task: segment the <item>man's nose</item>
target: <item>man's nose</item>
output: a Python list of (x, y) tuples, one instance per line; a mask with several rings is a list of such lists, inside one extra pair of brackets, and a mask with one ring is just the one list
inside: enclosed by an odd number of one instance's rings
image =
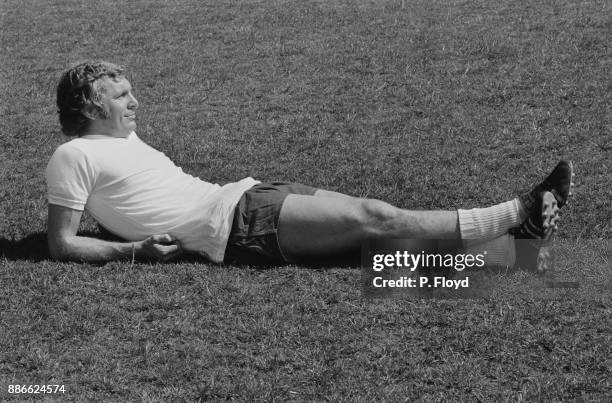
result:
[(137, 100), (134, 96), (133, 94), (129, 94), (129, 98), (130, 96), (128, 107), (131, 109), (137, 109), (139, 105), (138, 101)]

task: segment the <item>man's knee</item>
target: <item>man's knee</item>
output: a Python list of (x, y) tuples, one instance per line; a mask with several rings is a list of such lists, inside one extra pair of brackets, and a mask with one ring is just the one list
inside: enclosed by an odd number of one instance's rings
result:
[(385, 202), (374, 199), (362, 199), (359, 204), (358, 213), (358, 218), (362, 226), (369, 235), (383, 235), (389, 231), (399, 214), (399, 209)]

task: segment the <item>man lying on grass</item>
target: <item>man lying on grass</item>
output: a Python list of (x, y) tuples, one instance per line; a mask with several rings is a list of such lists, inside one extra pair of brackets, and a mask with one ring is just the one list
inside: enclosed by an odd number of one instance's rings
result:
[[(560, 162), (546, 180), (529, 192), (509, 201), (486, 208), (451, 211), (414, 211), (398, 208), (379, 200), (365, 199), (294, 183), (261, 183), (249, 177), (223, 186), (209, 183), (185, 173), (163, 154), (144, 143), (135, 132), (138, 103), (122, 68), (109, 62), (83, 62), (62, 74), (57, 90), (57, 102), (60, 123), (65, 134), (75, 138), (60, 146), (53, 155), (46, 170), (48, 193), (48, 238), (50, 253), (54, 259), (85, 261), (107, 261), (121, 259), (146, 259), (169, 260), (186, 251), (197, 253), (216, 263), (277, 264), (325, 259), (358, 248), (365, 239), (391, 238), (452, 239), (466, 243), (485, 242), (490, 264), (511, 265), (514, 258), (514, 238), (546, 239), (557, 229), (558, 208), (566, 204), (571, 192), (572, 169), (570, 163)], [(103, 226), (126, 242), (114, 242), (76, 235), (84, 208)]]

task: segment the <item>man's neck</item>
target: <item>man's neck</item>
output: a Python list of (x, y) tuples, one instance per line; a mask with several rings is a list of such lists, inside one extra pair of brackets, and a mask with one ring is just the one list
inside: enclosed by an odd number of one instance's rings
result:
[(119, 138), (126, 138), (130, 136), (130, 134), (134, 133), (135, 132), (126, 133), (128, 134), (118, 133), (106, 133), (102, 131), (98, 131), (90, 129), (88, 129), (83, 132), (80, 137), (98, 137)]
[(123, 131), (119, 131), (115, 130), (107, 125), (101, 124), (97, 124), (101, 120), (93, 120), (86, 126), (83, 132), (82, 136), (93, 135), (101, 135), (111, 137), (120, 138), (124, 138), (128, 137), (131, 132), (126, 133)]

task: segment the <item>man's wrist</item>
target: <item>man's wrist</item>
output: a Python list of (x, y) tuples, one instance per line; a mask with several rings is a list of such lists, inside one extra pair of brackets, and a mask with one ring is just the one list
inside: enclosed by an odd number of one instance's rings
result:
[(135, 260), (135, 246), (134, 242), (132, 242), (131, 249), (131, 263), (133, 264)]
[(142, 250), (141, 246), (142, 242), (133, 242), (130, 244), (130, 248), (128, 254), (128, 259), (129, 259), (133, 262), (141, 258)]

